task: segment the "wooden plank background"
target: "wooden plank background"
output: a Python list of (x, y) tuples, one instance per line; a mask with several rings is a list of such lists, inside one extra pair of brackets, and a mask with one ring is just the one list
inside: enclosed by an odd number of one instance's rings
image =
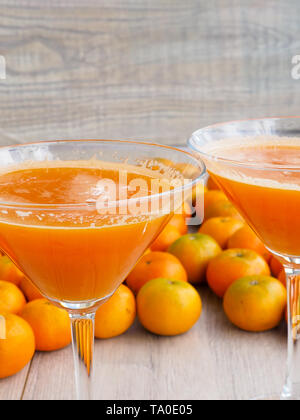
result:
[[(146, 139), (163, 143), (183, 145), (193, 131), (207, 124), (241, 118), (299, 114), (299, 82), (291, 78), (292, 56), (300, 54), (300, 2), (295, 0), (17, 0), (0, 0), (0, 54), (6, 58), (8, 78), (0, 81), (0, 144), (40, 140), (72, 138)], [(113, 340), (97, 342), (96, 351), (97, 386), (100, 398), (171, 398), (246, 399), (257, 395), (279, 392), (284, 378), (285, 327), (263, 335), (244, 334), (228, 324), (223, 314), (220, 302), (203, 288), (204, 314), (197, 326), (187, 335), (176, 338), (157, 338), (145, 332), (138, 324), (124, 336)], [(51, 354), (37, 354), (31, 365), (18, 375), (0, 383), (0, 399), (69, 399), (74, 397), (71, 349)]]
[(0, 53), (7, 58), (7, 81), (0, 81), (0, 127), (3, 139), (7, 142), (65, 138), (110, 138), (147, 139), (170, 144), (182, 144), (193, 131), (207, 124), (234, 119), (291, 114), (299, 114), (299, 82), (291, 79), (292, 57), (300, 52), (300, 29), (299, 20), (300, 4), (297, 0), (124, 0), (0, 0)]

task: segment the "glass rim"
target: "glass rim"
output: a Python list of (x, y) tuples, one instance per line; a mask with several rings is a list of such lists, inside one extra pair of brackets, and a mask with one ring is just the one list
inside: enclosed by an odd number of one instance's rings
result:
[[(199, 170), (200, 174), (190, 182), (180, 187), (177, 187), (170, 191), (148, 195), (143, 197), (133, 198), (126, 200), (129, 204), (137, 201), (141, 202), (154, 199), (158, 199), (175, 194), (180, 193), (195, 186), (206, 176), (207, 172), (205, 163), (188, 150), (184, 150), (176, 147), (143, 141), (123, 140), (93, 139), (84, 139), (68, 140), (55, 140), (32, 142), (0, 147), (0, 153), (6, 150), (26, 148), (26, 147), (70, 143), (82, 143), (86, 144), (91, 143), (96, 143), (117, 144), (153, 147), (158, 149), (169, 150), (189, 157), (194, 164)], [(91, 204), (86, 202), (73, 204), (44, 204), (4, 202), (0, 202), (0, 209), (9, 209), (44, 210), (74, 210), (78, 209), (91, 208)], [(110, 203), (113, 204), (124, 203), (124, 200), (117, 200)]]
[[(229, 127), (232, 125), (244, 124), (249, 123), (258, 123), (266, 121), (287, 121), (292, 120), (299, 121), (299, 132), (300, 130), (300, 115), (298, 116), (286, 116), (272, 117), (258, 118), (248, 119), (234, 120), (226, 122), (213, 124), (197, 130), (191, 136), (188, 141), (188, 145), (193, 151), (198, 153), (202, 157), (207, 159), (211, 161), (218, 162), (231, 166), (250, 169), (255, 169), (263, 171), (280, 171), (284, 170), (292, 172), (300, 172), (300, 167), (296, 168), (295, 166), (281, 165), (277, 165), (276, 167), (272, 167), (260, 166), (260, 164), (248, 162), (247, 163), (236, 160), (225, 158), (215, 155), (201, 151), (197, 139), (199, 139), (204, 133), (209, 134), (212, 129), (225, 127)], [(299, 138), (299, 147), (300, 145), (300, 136)], [(274, 137), (277, 135), (275, 133)]]

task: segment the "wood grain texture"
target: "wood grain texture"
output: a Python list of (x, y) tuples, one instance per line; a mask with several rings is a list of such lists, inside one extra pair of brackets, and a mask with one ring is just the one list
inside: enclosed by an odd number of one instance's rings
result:
[(28, 364), (21, 372), (14, 376), (4, 380), (0, 380), (0, 401), (7, 400), (19, 400), (23, 398), (23, 393), (25, 389), (27, 379), (30, 370), (31, 364)]
[[(0, 80), (0, 143), (4, 145), (28, 141), (70, 138), (109, 138), (146, 139), (168, 144), (183, 144), (193, 131), (207, 124), (234, 119), (291, 114), (299, 114), (299, 97), (300, 82), (291, 79), (291, 57), (300, 53), (299, 0), (184, 0), (30, 0), (0, 0), (0, 54), (5, 56), (7, 64), (7, 80)], [(283, 382), (285, 365), (285, 328), (260, 335), (243, 333), (230, 325), (225, 319), (220, 302), (203, 288), (204, 313), (198, 325), (189, 334), (175, 338), (158, 338), (145, 332), (138, 324), (125, 335), (113, 340), (97, 342), (96, 351), (97, 388), (100, 398), (146, 398), (245, 399), (258, 395), (279, 392)], [(36, 354), (31, 367), (10, 379), (0, 382), (0, 399), (69, 399), (74, 397), (71, 348), (52, 354)]]
[[(263, 334), (244, 333), (229, 324), (223, 312), (221, 302), (204, 286), (200, 291), (204, 306), (204, 312), (198, 324), (188, 333), (179, 337), (169, 338), (157, 337), (143, 330), (138, 323), (123, 336), (110, 340), (97, 340), (95, 359), (96, 381), (96, 398), (101, 399), (214, 399), (247, 399), (262, 395), (279, 394), (284, 380), (286, 337), (285, 327)], [(68, 348), (60, 352), (45, 354), (36, 354), (24, 394), (24, 400), (67, 399), (74, 398), (72, 350)]]
[(7, 58), (7, 81), (0, 81), (0, 127), (19, 142), (46, 139), (69, 138), (115, 138), (146, 139), (172, 144), (182, 144), (193, 131), (207, 124), (234, 119), (291, 114), (299, 114), (299, 83), (291, 78), (291, 58), (300, 51), (300, 29), (298, 20), (300, 4), (297, 0), (264, 0), (241, 1), (237, 0), (185, 0), (87, 0), (83, 3), (79, 0), (52, 1), (26, 0), (6, 1), (0, 0), (0, 53)]

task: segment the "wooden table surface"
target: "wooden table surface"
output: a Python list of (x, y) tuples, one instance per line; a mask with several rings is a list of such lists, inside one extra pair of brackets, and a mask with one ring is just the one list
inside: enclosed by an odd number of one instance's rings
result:
[[(29, 141), (74, 138), (146, 139), (157, 142), (182, 145), (193, 131), (207, 124), (241, 118), (299, 114), (300, 82), (292, 78), (292, 57), (300, 54), (299, 0), (294, 0), (51, 0), (0, 0), (0, 54), (6, 59), (7, 80), (0, 80), (0, 133), (1, 145)], [(99, 398), (112, 399), (247, 399), (258, 395), (279, 392), (284, 379), (285, 359), (285, 327), (263, 334), (248, 334), (235, 329), (226, 320), (219, 300), (205, 288), (200, 291), (204, 304), (204, 313), (198, 324), (186, 335), (175, 338), (159, 338), (145, 332), (138, 324), (122, 337), (96, 343), (97, 386)], [(52, 354), (36, 354), (31, 364), (19, 374), (0, 383), (0, 399), (70, 399), (74, 397), (71, 348)]]

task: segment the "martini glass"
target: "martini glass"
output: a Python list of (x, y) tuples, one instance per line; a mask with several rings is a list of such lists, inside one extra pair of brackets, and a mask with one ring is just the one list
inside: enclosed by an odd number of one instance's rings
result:
[(300, 346), (298, 340), (300, 336), (300, 187), (300, 117), (276, 118), (226, 123), (205, 128), (194, 133), (189, 142), (190, 147), (197, 152), (206, 164), (208, 171), (229, 198), (236, 206), (245, 219), (264, 243), (271, 253), (281, 260), (285, 268), (287, 278), (288, 296), (288, 354), (286, 382), (281, 396), (281, 400), (300, 400)]
[(0, 247), (49, 300), (68, 311), (71, 319), (77, 396), (80, 400), (95, 398), (92, 388), (93, 366), (94, 324), (96, 310), (110, 298), (129, 273), (151, 243), (159, 234), (175, 211), (180, 208), (193, 187), (205, 177), (205, 166), (188, 152), (152, 144), (121, 141), (90, 140), (86, 141), (63, 141), (38, 143), (0, 149)]

